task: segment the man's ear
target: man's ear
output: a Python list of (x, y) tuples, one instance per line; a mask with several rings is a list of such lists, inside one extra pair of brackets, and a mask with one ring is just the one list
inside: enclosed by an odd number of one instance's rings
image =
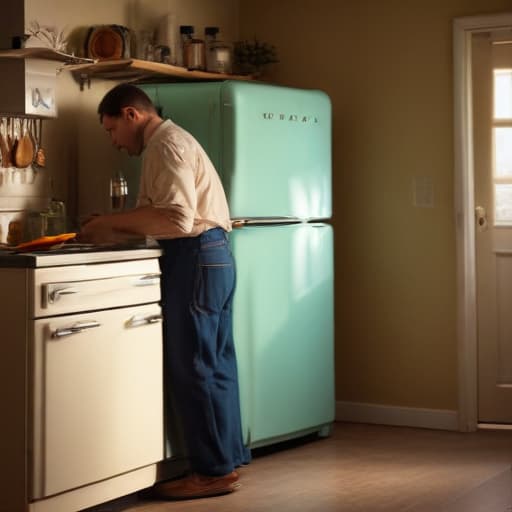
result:
[(123, 116), (127, 119), (133, 120), (137, 118), (138, 113), (136, 109), (132, 107), (128, 106), (129, 107), (124, 107), (122, 110)]

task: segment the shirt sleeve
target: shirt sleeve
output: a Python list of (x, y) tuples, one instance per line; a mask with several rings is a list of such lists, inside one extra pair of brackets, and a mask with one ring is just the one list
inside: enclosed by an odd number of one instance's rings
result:
[(143, 183), (141, 188), (144, 192), (138, 204), (149, 204), (156, 208), (165, 210), (167, 217), (185, 233), (190, 233), (194, 225), (194, 219), (197, 203), (197, 199), (195, 183), (195, 153), (185, 144), (175, 140), (164, 140), (160, 144), (149, 147), (144, 155), (142, 179)]

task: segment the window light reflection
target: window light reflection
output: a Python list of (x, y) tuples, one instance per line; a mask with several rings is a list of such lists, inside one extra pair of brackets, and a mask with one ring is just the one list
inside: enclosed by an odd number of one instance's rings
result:
[(512, 119), (512, 69), (496, 69), (494, 72), (494, 119)]

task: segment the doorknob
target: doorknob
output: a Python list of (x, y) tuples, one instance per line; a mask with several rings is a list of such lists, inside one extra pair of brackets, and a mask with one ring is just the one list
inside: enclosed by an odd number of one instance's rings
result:
[(483, 231), (487, 229), (487, 217), (486, 210), (485, 208), (481, 206), (477, 206), (475, 209), (475, 218), (476, 226), (478, 231)]

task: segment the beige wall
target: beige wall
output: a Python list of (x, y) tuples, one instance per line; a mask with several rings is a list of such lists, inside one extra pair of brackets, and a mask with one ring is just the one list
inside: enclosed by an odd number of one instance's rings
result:
[[(98, 23), (141, 24), (135, 28), (147, 28), (170, 7), (177, 13), (177, 23), (195, 24), (200, 32), (206, 23), (222, 26), (227, 39), (256, 36), (277, 45), (281, 62), (270, 70), (269, 79), (285, 85), (324, 89), (331, 97), (333, 105), (333, 149), (334, 224), (336, 241), (336, 344), (337, 400), (444, 409), (457, 408), (455, 308), (455, 238), (453, 218), (452, 18), (459, 16), (505, 11), (509, 6), (508, 0), (435, 0), (428, 2), (401, 0), (214, 0), (128, 0), (112, 2), (90, 0), (85, 4), (59, 0), (25, 0), (26, 23), (35, 18), (41, 23), (71, 28)], [(98, 81), (81, 94), (70, 75), (59, 77), (59, 119), (49, 122), (45, 132), (50, 170), (55, 173), (57, 194), (83, 209), (91, 205), (101, 210), (110, 175), (122, 165), (118, 155), (112, 151), (97, 122), (94, 112), (101, 95), (114, 83)], [(413, 179), (426, 177), (434, 186), (434, 208), (420, 208), (413, 205)], [(78, 197), (73, 197), (76, 183), (84, 181)], [(85, 173), (94, 177), (86, 187)]]
[[(281, 61), (268, 76), (281, 84), (326, 90), (333, 102), (333, 165), (336, 290), (336, 348), (337, 400), (440, 409), (457, 409), (456, 303), (453, 168), (452, 21), (454, 17), (503, 11), (511, 7), (507, 0), (444, 0), (440, 1), (380, 0), (240, 0), (240, 29), (242, 38), (256, 36), (277, 46)], [(420, 208), (413, 205), (413, 184), (415, 177), (426, 178), (434, 185), (434, 208)]]

